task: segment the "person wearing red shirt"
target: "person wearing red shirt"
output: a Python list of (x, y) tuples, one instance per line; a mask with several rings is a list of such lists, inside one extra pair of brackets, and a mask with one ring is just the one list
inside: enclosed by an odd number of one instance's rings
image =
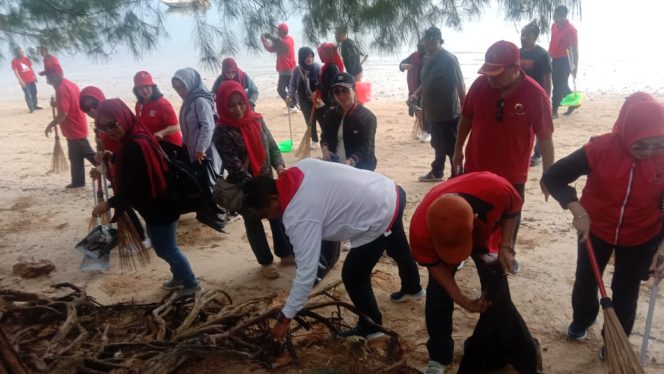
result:
[(85, 177), (84, 158), (95, 166), (95, 153), (88, 141), (88, 128), (85, 115), (80, 108), (80, 92), (78, 86), (72, 82), (64, 78), (60, 65), (53, 65), (48, 67), (45, 72), (47, 79), (47, 83), (53, 86), (56, 93), (55, 100), (55, 104), (57, 111), (57, 116), (45, 127), (45, 134), (47, 137), (54, 128), (59, 124), (63, 136), (67, 139), (68, 149), (68, 156), (70, 161), (71, 183), (65, 188), (76, 188), (85, 186)]
[[(572, 224), (577, 229), (579, 241), (575, 280), (572, 293), (573, 317), (566, 334), (573, 339), (585, 339), (587, 331), (596, 319), (599, 309), (596, 284), (585, 247), (584, 240), (591, 240), (599, 267), (602, 273), (613, 254), (615, 267), (611, 284), (613, 308), (626, 334), (630, 335), (635, 319), (641, 281), (648, 279), (649, 268), (655, 277), (661, 277), (664, 270), (664, 265), (657, 266), (653, 258), (657, 250), (664, 254), (662, 214), (662, 198), (664, 191), (664, 107), (648, 94), (640, 92), (628, 97), (623, 105), (612, 132), (593, 137), (585, 145), (568, 156), (557, 161), (544, 175), (543, 180), (552, 195), (560, 204), (563, 209), (568, 209), (573, 216)], [(572, 184), (584, 174), (587, 179), (580, 200)]]
[[(294, 46), (294, 39), (288, 33), (288, 27), (286, 23), (280, 23), (277, 28), (278, 37), (276, 37), (268, 33), (262, 35), (261, 40), (266, 50), (277, 54), (276, 69), (279, 74), (279, 78), (278, 82), (277, 91), (280, 97), (286, 102), (287, 96), (287, 89), (289, 85), (292, 72), (296, 65)], [(294, 101), (289, 104), (287, 104), (292, 112), (296, 111)]]
[(160, 141), (165, 141), (178, 146), (182, 146), (182, 136), (178, 122), (178, 117), (171, 104), (163, 95), (160, 91), (149, 73), (145, 71), (140, 71), (134, 75), (134, 87), (133, 92), (137, 99), (135, 110), (136, 115), (144, 126)]
[[(493, 297), (500, 297), (509, 300), (509, 289), (505, 273), (514, 271), (514, 245), (512, 238), (523, 202), (522, 198), (509, 181), (495, 174), (486, 171), (469, 173), (448, 180), (438, 185), (428, 192), (414, 211), (410, 225), (409, 240), (414, 258), (421, 265), (427, 267), (429, 274), (426, 296), (425, 318), (429, 338), (427, 345), (430, 359), (426, 373), (442, 373), (453, 360), (454, 342), (452, 338), (454, 303), (473, 313), (491, 312)], [(461, 291), (454, 278), (458, 266), (470, 256), (474, 260), (483, 290), (489, 297), (470, 298)], [(536, 372), (532, 370), (521, 370), (536, 362), (535, 346), (524, 323), (525, 330), (514, 326), (509, 326), (511, 337), (519, 340), (527, 354), (522, 355), (520, 362), (512, 363), (521, 372)], [(489, 238), (495, 231), (500, 231), (503, 238), (497, 255), (488, 253)], [(519, 313), (514, 309), (509, 311), (510, 319)], [(496, 294), (490, 293), (492, 288), (497, 290)], [(512, 322), (504, 320), (506, 324)]]
[(36, 85), (37, 81), (36, 77), (32, 68), (32, 62), (25, 54), (23, 48), (17, 47), (15, 51), (16, 53), (14, 58), (11, 63), (12, 69), (14, 72), (24, 93), (26, 103), (31, 114), (35, 110), (43, 109), (37, 105), (37, 89)]
[[(549, 48), (549, 53), (552, 59), (552, 78), (553, 88), (552, 97), (553, 117), (557, 119), (558, 113), (558, 108), (562, 99), (571, 92), (568, 83), (570, 73), (575, 79), (577, 74), (579, 54), (578, 45), (578, 37), (576, 28), (567, 20), (568, 9), (565, 5), (561, 5), (555, 8), (553, 16), (554, 22), (551, 28), (551, 38)], [(565, 116), (570, 114), (578, 107), (568, 107)]]
[(40, 72), (38, 75), (43, 76), (47, 75), (47, 71), (48, 67), (61, 66), (57, 57), (51, 54), (46, 46), (39, 46), (38, 50), (40, 54), (43, 58), (44, 71)]

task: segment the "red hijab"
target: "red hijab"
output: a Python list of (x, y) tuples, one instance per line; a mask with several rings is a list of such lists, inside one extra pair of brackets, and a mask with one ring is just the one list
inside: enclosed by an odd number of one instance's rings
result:
[[(164, 174), (168, 169), (166, 161), (158, 151), (159, 144), (150, 131), (145, 127), (125, 104), (119, 99), (110, 99), (101, 102), (97, 109), (97, 118), (108, 118), (116, 120), (125, 132), (123, 138), (118, 142), (119, 146), (119, 150), (115, 155), (116, 161), (115, 163), (119, 171), (118, 176), (122, 175), (121, 169), (123, 165), (124, 148), (128, 142), (133, 142), (138, 145), (141, 149), (146, 166), (150, 187), (150, 194), (153, 199), (161, 196), (167, 186), (166, 178)], [(128, 182), (117, 178), (119, 190), (123, 190), (125, 188), (124, 184)]]
[(225, 75), (225, 73), (230, 72), (235, 72), (236, 74), (235, 78), (231, 79), (237, 82), (243, 86), (244, 79), (246, 74), (238, 67), (236, 61), (232, 58), (227, 58), (222, 61), (222, 80), (228, 80)]
[[(102, 101), (106, 100), (105, 96), (102, 91), (98, 87), (92, 86), (87, 86), (81, 90), (79, 98), (79, 106), (83, 112), (83, 99), (87, 97), (97, 101), (96, 109)], [(109, 137), (106, 133), (102, 132), (96, 132), (97, 137), (101, 143), (103, 149), (110, 151), (114, 154), (118, 152), (120, 148), (120, 144), (116, 141)]]
[(322, 62), (325, 63), (321, 69), (321, 76), (328, 66), (333, 63), (337, 65), (339, 72), (344, 72), (345, 68), (341, 57), (338, 52), (335, 44), (331, 43), (322, 43), (318, 48), (318, 53)]
[[(240, 130), (247, 152), (247, 156), (249, 160), (250, 171), (253, 176), (258, 176), (265, 162), (266, 157), (264, 145), (262, 141), (262, 128), (260, 120), (263, 117), (258, 113), (253, 112), (250, 105), (244, 89), (238, 82), (229, 80), (221, 83), (216, 94), (216, 108), (219, 115), (218, 125), (233, 127)], [(229, 114), (228, 104), (231, 97), (234, 93), (239, 93), (242, 97), (246, 107), (243, 117), (239, 119), (233, 118)]]

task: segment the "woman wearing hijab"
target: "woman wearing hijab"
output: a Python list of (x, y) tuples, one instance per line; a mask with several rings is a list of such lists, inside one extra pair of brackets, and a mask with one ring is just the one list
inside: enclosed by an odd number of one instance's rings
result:
[(360, 169), (375, 170), (377, 163), (375, 152), (375, 136), (377, 123), (375, 115), (368, 109), (361, 104), (357, 102), (355, 95), (355, 83), (353, 77), (347, 73), (339, 73), (333, 79), (330, 90), (337, 104), (326, 108), (321, 123), (321, 147), (324, 160), (343, 163)]
[(334, 99), (330, 90), (334, 77), (341, 72), (344, 72), (344, 65), (341, 57), (337, 51), (336, 45), (332, 43), (323, 43), (318, 48), (318, 53), (323, 64), (321, 71), (320, 77), (318, 80), (318, 87), (320, 94), (320, 99), (328, 106), (334, 103)]
[(318, 147), (318, 137), (315, 119), (311, 117), (313, 106), (314, 95), (313, 93), (316, 89), (320, 72), (320, 65), (314, 62), (314, 53), (312, 49), (308, 47), (301, 47), (298, 52), (298, 66), (295, 67), (291, 75), (287, 101), (292, 102), (298, 101), (307, 126), (311, 128), (312, 150)]
[(258, 88), (250, 77), (242, 70), (238, 67), (236, 61), (232, 58), (227, 58), (222, 61), (222, 73), (215, 81), (212, 87), (212, 94), (215, 96), (222, 82), (229, 80), (237, 81), (244, 89), (251, 107), (254, 111), (259, 94)]
[[(191, 163), (202, 165), (204, 160), (210, 163), (213, 170), (218, 173), (221, 169), (221, 160), (215, 146), (212, 142), (212, 136), (215, 128), (214, 109), (214, 97), (205, 86), (202, 81), (200, 74), (194, 68), (184, 68), (177, 71), (172, 79), (173, 88), (183, 100), (179, 115), (179, 121), (183, 138), (183, 145), (186, 149)], [(225, 224), (225, 215), (213, 204), (208, 210), (197, 212), (196, 219), (221, 233)], [(210, 180), (210, 184), (215, 182)]]
[[(227, 181), (242, 187), (252, 177), (260, 176), (273, 177), (272, 167), (280, 174), (286, 166), (276, 143), (260, 114), (253, 112), (250, 106), (243, 87), (235, 81), (222, 82), (216, 95), (216, 107), (219, 114), (218, 126), (215, 130), (214, 137), (215, 144), (221, 152), (224, 168), (228, 173)], [(272, 279), (279, 277), (278, 271), (273, 262), (273, 256), (270, 250), (261, 219), (247, 214), (243, 214), (244, 222), (249, 243), (258, 261), (262, 266), (262, 274), (266, 277)], [(285, 233), (285, 229), (281, 220), (270, 220), (274, 250), (276, 255), (281, 258), (282, 265), (293, 264), (292, 249)]]
[[(614, 309), (627, 335), (631, 333), (636, 313), (640, 282), (647, 279), (649, 266), (658, 248), (662, 251), (662, 200), (664, 192), (664, 107), (646, 93), (635, 93), (626, 99), (612, 132), (594, 137), (581, 148), (552, 165), (542, 179), (551, 194), (563, 207), (572, 213), (574, 226), (579, 234), (578, 255), (575, 281), (572, 294), (573, 319), (566, 334), (573, 339), (585, 339), (588, 329), (596, 319), (599, 308), (597, 287), (583, 241), (591, 240), (601, 272), (603, 272), (612, 254), (615, 256), (615, 269), (611, 285)], [(576, 189), (569, 184), (586, 174), (587, 181), (581, 197), (577, 199)], [(655, 269), (660, 275), (664, 268)]]
[(176, 291), (176, 297), (190, 296), (201, 290), (198, 281), (194, 275), (188, 260), (176, 244), (176, 231), (179, 214), (177, 204), (166, 196), (168, 165), (158, 150), (159, 146), (156, 139), (147, 128), (143, 126), (126, 105), (120, 99), (110, 99), (100, 103), (97, 109), (96, 129), (106, 134), (119, 144), (119, 150), (114, 156), (117, 169), (116, 188), (114, 196), (94, 208), (92, 215), (99, 216), (112, 208), (120, 212), (132, 207), (136, 209), (146, 221), (147, 233), (158, 256), (166, 261), (170, 266), (172, 278), (162, 284), (163, 288)]
[(136, 115), (145, 127), (160, 141), (164, 141), (178, 146), (182, 146), (182, 136), (178, 122), (178, 118), (170, 102), (164, 97), (148, 72), (144, 71), (140, 71), (134, 75), (134, 85), (133, 92), (137, 99), (135, 110)]

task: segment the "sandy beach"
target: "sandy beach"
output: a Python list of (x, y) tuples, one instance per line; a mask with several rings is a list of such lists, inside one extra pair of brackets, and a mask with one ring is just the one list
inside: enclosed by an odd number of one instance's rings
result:
[[(69, 181), (69, 174), (49, 175), (53, 138), (44, 138), (43, 129), (52, 117), (49, 109), (28, 114), (23, 100), (0, 102), (0, 208), (0, 287), (49, 294), (51, 283), (70, 282), (82, 287), (100, 303), (137, 302), (157, 302), (167, 294), (159, 288), (160, 282), (169, 275), (167, 264), (154, 255), (150, 264), (135, 271), (121, 271), (116, 253), (111, 254), (111, 271), (104, 273), (82, 273), (77, 270), (82, 256), (73, 246), (86, 235), (93, 203), (90, 187), (71, 190), (63, 189)], [(522, 271), (509, 277), (513, 300), (535, 337), (540, 340), (545, 373), (603, 373), (604, 367), (597, 354), (602, 344), (601, 319), (589, 330), (589, 339), (579, 342), (566, 340), (564, 332), (571, 318), (570, 300), (576, 260), (575, 230), (571, 227), (571, 215), (552, 200), (545, 202), (538, 183), (542, 170), (539, 166), (530, 170), (522, 221), (516, 248)], [(238, 301), (275, 292), (286, 296), (294, 268), (280, 268), (281, 277), (273, 282), (263, 278), (248, 243), (242, 222), (234, 221), (227, 226), (225, 235), (200, 225), (191, 214), (181, 217), (178, 232), (178, 243), (188, 257), (204, 288), (221, 288)], [(367, 105), (379, 118), (376, 145), (379, 172), (395, 179), (408, 193), (405, 221), (407, 228), (414, 208), (433, 184), (417, 182), (417, 177), (427, 172), (433, 156), (433, 148), (411, 138), (412, 121), (402, 100), (379, 96)], [(424, 321), (424, 300), (395, 305), (389, 301), (389, 294), (399, 288), (397, 270), (390, 257), (384, 257), (375, 269), (373, 283), (386, 326), (399, 332), (406, 339), (408, 363), (422, 368), (428, 359), (425, 344), (427, 337)], [(612, 127), (625, 95), (588, 93), (582, 108), (570, 116), (563, 116), (555, 122), (554, 142), (557, 159), (565, 156), (585, 143), (591, 135), (607, 132)], [(271, 87), (263, 91), (256, 110), (264, 114), (267, 123), (277, 141), (289, 138), (289, 120)], [(646, 373), (664, 372), (664, 302), (656, 308)], [(455, 372), (462, 355), (463, 341), (471, 334), (478, 316), (457, 308), (454, 318), (455, 358), (451, 372)], [(48, 276), (32, 279), (23, 279), (12, 274), (12, 267), (20, 258), (51, 261), (57, 268)], [(643, 283), (636, 323), (630, 340), (635, 349), (640, 348), (650, 289)], [(465, 293), (480, 296), (479, 284), (473, 264), (469, 262), (455, 277)], [(294, 141), (298, 145), (304, 131), (304, 123), (300, 113), (291, 116)], [(338, 280), (344, 255), (322, 285)], [(303, 369), (323, 366), (303, 359), (302, 367), (283, 372), (310, 372)], [(202, 364), (185, 371), (201, 373), (220, 372)], [(263, 372), (259, 366), (247, 364), (242, 372)], [(426, 285), (428, 275), (425, 268), (420, 268), (422, 284)], [(290, 152), (284, 156), (289, 165), (297, 161)], [(604, 279), (610, 283), (613, 269), (610, 265)], [(168, 94), (177, 111), (181, 101)], [(133, 108), (134, 99), (127, 95), (126, 102)], [(579, 181), (576, 188), (580, 192), (584, 182)]]

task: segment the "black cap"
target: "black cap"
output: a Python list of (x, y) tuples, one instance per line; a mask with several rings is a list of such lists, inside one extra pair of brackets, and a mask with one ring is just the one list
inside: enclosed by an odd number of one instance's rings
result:
[(332, 83), (330, 87), (331, 88), (335, 87), (336, 86), (343, 86), (352, 89), (356, 88), (355, 87), (355, 81), (353, 77), (353, 76), (348, 73), (344, 72), (342, 72), (334, 76)]
[(437, 40), (443, 41), (441, 31), (438, 27), (432, 26), (425, 31), (424, 35), (424, 39), (426, 40), (439, 41)]

